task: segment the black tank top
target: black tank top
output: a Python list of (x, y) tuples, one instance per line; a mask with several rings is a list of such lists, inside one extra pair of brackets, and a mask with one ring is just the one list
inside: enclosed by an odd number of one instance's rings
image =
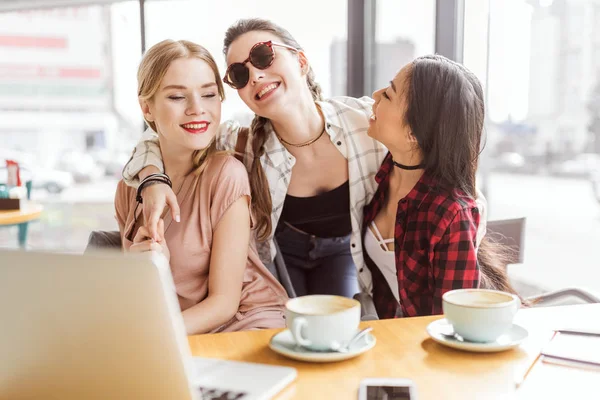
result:
[(307, 233), (319, 237), (341, 237), (346, 236), (352, 232), (351, 220), (350, 216), (349, 183), (347, 180), (344, 184), (330, 191), (311, 197), (298, 197), (287, 195), (284, 204), (280, 220), (286, 222), (294, 227)]

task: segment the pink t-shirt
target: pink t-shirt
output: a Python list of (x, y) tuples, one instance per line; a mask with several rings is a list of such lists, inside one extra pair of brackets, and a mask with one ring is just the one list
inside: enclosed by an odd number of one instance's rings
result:
[[(250, 187), (247, 172), (243, 164), (230, 155), (214, 155), (209, 159), (204, 171), (200, 177), (193, 173), (187, 176), (177, 194), (180, 209), (181, 223), (173, 222), (169, 211), (164, 217), (166, 242), (170, 252), (170, 264), (180, 305), (182, 311), (194, 306), (206, 298), (208, 294), (208, 281), (213, 233), (219, 221), (231, 204), (243, 196), (250, 196)], [(266, 328), (277, 328), (285, 326), (284, 307), (287, 297), (285, 290), (261, 262), (257, 254), (254, 241), (251, 240), (243, 281), (242, 292), (238, 311), (232, 319), (212, 332), (233, 331)], [(121, 181), (118, 185), (115, 200), (116, 213), (124, 249), (128, 249), (133, 242), (127, 238), (132, 239), (143, 221), (142, 206), (137, 209), (137, 222), (134, 227), (134, 215), (136, 190)]]

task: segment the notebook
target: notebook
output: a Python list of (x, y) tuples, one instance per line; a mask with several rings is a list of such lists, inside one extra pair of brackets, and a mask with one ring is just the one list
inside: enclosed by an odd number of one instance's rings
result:
[(600, 333), (588, 334), (557, 332), (553, 339), (543, 348), (542, 353), (544, 362), (558, 363), (573, 366), (579, 366), (578, 364), (586, 364), (581, 366), (600, 369)]

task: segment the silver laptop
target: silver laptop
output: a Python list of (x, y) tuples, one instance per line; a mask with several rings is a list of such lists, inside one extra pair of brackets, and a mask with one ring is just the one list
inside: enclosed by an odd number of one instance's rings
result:
[(297, 372), (294, 368), (191, 357), (169, 267), (162, 255), (124, 255), (117, 253), (74, 255), (0, 250), (0, 399), (58, 399), (63, 400), (148, 399), (225, 399), (248, 400), (271, 398), (294, 380)]

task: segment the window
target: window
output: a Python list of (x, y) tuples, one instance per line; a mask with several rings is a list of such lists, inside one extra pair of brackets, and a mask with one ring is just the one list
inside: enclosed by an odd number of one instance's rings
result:
[[(600, 33), (600, 15), (595, 1), (547, 0), (532, 1), (520, 0), (481, 2), (477, 0), (467, 0), (465, 10), (465, 32), (464, 53), (466, 66), (473, 69), (484, 82), (487, 76), (487, 143), (481, 167), (489, 204), (490, 220), (520, 217), (527, 217), (524, 265), (510, 267), (509, 275), (535, 292), (577, 286), (600, 292), (600, 285), (593, 251), (600, 239), (600, 204), (594, 194), (592, 179), (600, 168), (600, 95), (599, 77), (600, 69), (597, 37)], [(486, 32), (489, 27), (488, 45), (481, 38), (473, 39), (472, 32)]]
[[(259, 0), (251, 2), (243, 0), (223, 0), (211, 2), (200, 2), (195, 0), (149, 1), (146, 6), (148, 23), (147, 42), (148, 47), (166, 38), (191, 40), (206, 47), (216, 59), (222, 76), (226, 68), (226, 62), (222, 51), (224, 34), (228, 27), (239, 19), (257, 17), (268, 19), (288, 30), (305, 50), (316, 76), (317, 81), (321, 86), (325, 97), (346, 94), (346, 64), (345, 60), (347, 32), (347, 0), (306, 0), (302, 2), (283, 2), (276, 0)], [(224, 104), (222, 118), (227, 119), (232, 118), (248, 125), (253, 115), (234, 90), (226, 86), (226, 100)]]
[(436, 4), (435, 0), (416, 1), (404, 0), (380, 0), (376, 1), (375, 51), (376, 59), (373, 65), (374, 73), (373, 91), (386, 86), (389, 82), (402, 67), (417, 57), (435, 52), (435, 12)]
[[(28, 244), (35, 249), (54, 248), (80, 252), (85, 246), (90, 231), (94, 229), (115, 229), (113, 199), (120, 171), (142, 129), (141, 118), (137, 109), (135, 74), (140, 55), (140, 31), (138, 3), (134, 0), (111, 5), (97, 5), (67, 8), (28, 9), (20, 11), (0, 13), (0, 181), (6, 181), (5, 159), (12, 159), (21, 163), (23, 179), (32, 180), (31, 199), (43, 203), (45, 209), (40, 222), (30, 224)], [(0, 229), (0, 246), (14, 247), (18, 241), (15, 228)]]
[[(6, 181), (5, 159), (14, 159), (21, 164), (24, 178), (32, 181), (31, 199), (45, 206), (40, 222), (30, 224), (28, 246), (35, 249), (54, 249), (79, 252), (85, 248), (90, 230), (115, 230), (113, 198), (120, 173), (143, 129), (137, 98), (136, 72), (141, 56), (139, 1), (118, 1), (111, 4), (35, 9), (0, 13), (0, 181)], [(226, 67), (221, 44), (225, 30), (238, 19), (258, 16), (272, 20), (290, 31), (304, 48), (325, 96), (344, 95), (346, 90), (347, 0), (320, 1), (316, 0), (288, 3), (272, 0), (249, 2), (242, 0), (224, 0), (217, 2), (179, 0), (175, 1), (149, 1), (145, 3), (146, 48), (166, 38), (192, 40), (205, 46), (215, 56), (223, 74)], [(223, 109), (223, 118), (234, 118), (248, 124), (253, 116), (234, 91), (227, 87), (227, 99)], [(0, 247), (17, 247), (17, 227), (0, 229)]]

